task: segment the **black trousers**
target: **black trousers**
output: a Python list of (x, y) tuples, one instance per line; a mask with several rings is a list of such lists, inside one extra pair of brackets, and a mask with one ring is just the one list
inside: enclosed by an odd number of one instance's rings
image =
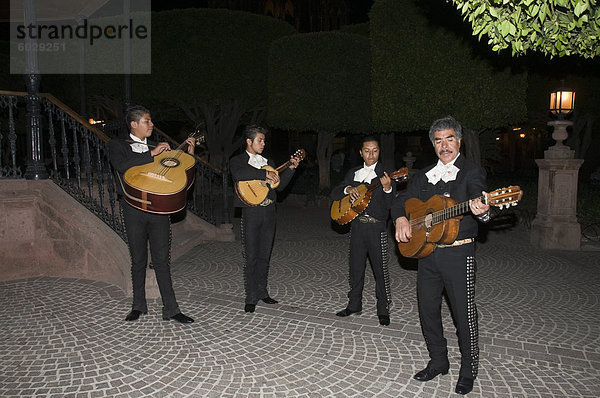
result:
[(170, 317), (180, 312), (172, 285), (170, 266), (171, 229), (169, 215), (160, 215), (142, 211), (122, 202), (121, 207), (123, 215), (131, 258), (131, 269), (133, 289), (133, 302), (132, 309), (147, 312), (147, 307), (145, 289), (146, 269), (148, 261), (148, 243), (149, 241), (152, 262), (163, 303), (163, 317)]
[(389, 289), (389, 277), (387, 269), (388, 255), (388, 247), (386, 226), (386, 222), (368, 223), (360, 223), (356, 218), (351, 225), (351, 231), (349, 255), (349, 278), (350, 290), (348, 294), (349, 302), (347, 308), (353, 311), (358, 311), (362, 310), (362, 299), (364, 284), (367, 256), (369, 257), (372, 267), (376, 285), (377, 311), (378, 315), (389, 315), (389, 304), (391, 300)]
[(436, 249), (431, 255), (419, 260), (417, 284), (419, 313), (423, 333), (430, 356), (430, 364), (435, 368), (441, 370), (447, 369), (449, 364), (447, 354), (447, 342), (444, 336), (441, 314), (442, 294), (446, 291), (457, 329), (461, 358), (460, 376), (472, 378), (476, 378), (478, 371), (479, 356), (477, 311), (474, 296), (476, 265), (474, 257), (474, 243), (453, 247)]
[(244, 268), (245, 300), (245, 304), (255, 304), (260, 300), (269, 296), (267, 288), (270, 257), (274, 239), (276, 223), (276, 208), (275, 203), (267, 206), (244, 207), (242, 211), (241, 231), (242, 245), (245, 262)]

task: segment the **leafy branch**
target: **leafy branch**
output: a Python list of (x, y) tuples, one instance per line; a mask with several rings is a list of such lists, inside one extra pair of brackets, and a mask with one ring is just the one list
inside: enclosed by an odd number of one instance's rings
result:
[(495, 52), (511, 47), (513, 56), (523, 55), (528, 51), (538, 51), (551, 57), (560, 57), (578, 55), (588, 59), (600, 55), (600, 6), (597, 0), (458, 0), (447, 0), (455, 5), (462, 14), (464, 19), (471, 23), (474, 35), (480, 40), (483, 35), (487, 35), (489, 44)]

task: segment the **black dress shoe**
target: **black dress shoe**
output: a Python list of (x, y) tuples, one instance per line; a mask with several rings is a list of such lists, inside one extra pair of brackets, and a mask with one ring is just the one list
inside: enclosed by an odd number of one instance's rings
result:
[(387, 315), (378, 315), (379, 320), (379, 324), (383, 326), (386, 326), (390, 324), (390, 317)]
[(264, 298), (263, 297), (262, 301), (267, 304), (277, 304), (278, 302), (278, 301), (268, 296)]
[(134, 321), (138, 319), (141, 314), (145, 314), (148, 312), (144, 311), (144, 312), (137, 310), (133, 310), (126, 316), (125, 321)]
[(356, 314), (359, 315), (361, 314), (361, 310), (355, 311), (353, 311), (347, 308), (336, 313), (336, 316), (342, 317), (346, 317), (352, 314)]
[(458, 380), (455, 390), (456, 393), (463, 395), (465, 395), (472, 391), (473, 387), (474, 380), (470, 378), (460, 376)]
[(414, 379), (423, 382), (431, 380), (440, 374), (444, 375), (448, 373), (448, 369), (444, 370), (438, 370), (433, 368), (429, 366), (427, 366), (427, 367), (413, 376)]
[(244, 311), (248, 313), (252, 313), (255, 312), (255, 304), (245, 304)]
[(164, 317), (163, 315), (163, 320), (175, 320), (181, 323), (192, 323), (195, 321), (192, 318), (187, 316), (180, 312), (170, 317)]

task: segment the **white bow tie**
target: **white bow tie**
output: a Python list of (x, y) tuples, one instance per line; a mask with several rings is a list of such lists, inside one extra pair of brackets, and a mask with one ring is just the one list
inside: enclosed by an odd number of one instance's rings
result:
[(144, 153), (148, 151), (149, 149), (148, 145), (143, 143), (138, 142), (130, 144), (131, 147), (133, 152), (140, 153)]
[(249, 159), (248, 164), (255, 168), (259, 169), (268, 164), (268, 163), (267, 159), (258, 154), (249, 154)]
[(145, 152), (149, 151), (149, 147), (148, 147), (146, 139), (143, 141), (137, 137), (130, 133), (129, 136), (133, 142), (129, 145), (131, 146), (133, 152), (140, 153), (145, 153)]
[(361, 182), (370, 183), (372, 179), (377, 177), (375, 170), (375, 165), (373, 165), (368, 167), (364, 167), (356, 171), (354, 177), (354, 181), (359, 182)]
[(438, 161), (437, 165), (425, 174), (428, 178), (428, 182), (434, 185), (441, 180), (447, 182), (456, 180), (457, 175), (460, 169), (456, 167), (453, 163), (445, 165)]

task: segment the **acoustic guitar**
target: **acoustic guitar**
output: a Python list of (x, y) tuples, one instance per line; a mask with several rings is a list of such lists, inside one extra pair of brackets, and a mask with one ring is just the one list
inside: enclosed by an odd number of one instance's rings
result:
[[(278, 187), (280, 182), (272, 183), (266, 180), (247, 180), (243, 181), (237, 181), (235, 184), (235, 192), (243, 203), (249, 206), (257, 206), (265, 200), (270, 190)], [(289, 161), (275, 169), (267, 164), (261, 168), (278, 174), (290, 166), (291, 162)], [(306, 154), (304, 149), (298, 149), (292, 156), (300, 161), (305, 158)]]
[(134, 207), (147, 212), (159, 214), (168, 214), (175, 213), (185, 208), (187, 201), (187, 191), (194, 181), (195, 175), (195, 157), (182, 150), (188, 143), (184, 142), (176, 149), (168, 151), (166, 150), (155, 156), (152, 163), (131, 167), (124, 174), (122, 184), (125, 201)]
[[(451, 198), (438, 195), (435, 195), (425, 202), (415, 198), (408, 199), (405, 204), (405, 211), (411, 227), (413, 237), (406, 243), (401, 242), (397, 245), (403, 257), (418, 258), (424, 258), (433, 252), (439, 244), (450, 244), (455, 241), (459, 231), (459, 225), (462, 215), (470, 211), (469, 200), (458, 204)], [(522, 197), (523, 193), (519, 186), (509, 186), (511, 187), (498, 189), (478, 198), (488, 205), (502, 208), (516, 205)]]
[[(375, 181), (367, 186), (366, 184), (361, 184), (356, 187), (358, 190), (360, 195), (358, 199), (354, 200), (351, 199), (349, 194), (345, 196), (341, 199), (333, 202), (331, 208), (330, 214), (332, 219), (339, 224), (342, 225), (346, 224), (350, 222), (366, 209), (370, 201), (373, 191), (380, 186), (380, 179), (376, 177)], [(402, 168), (390, 174), (390, 178), (395, 181), (404, 180), (408, 179), (408, 168)]]

